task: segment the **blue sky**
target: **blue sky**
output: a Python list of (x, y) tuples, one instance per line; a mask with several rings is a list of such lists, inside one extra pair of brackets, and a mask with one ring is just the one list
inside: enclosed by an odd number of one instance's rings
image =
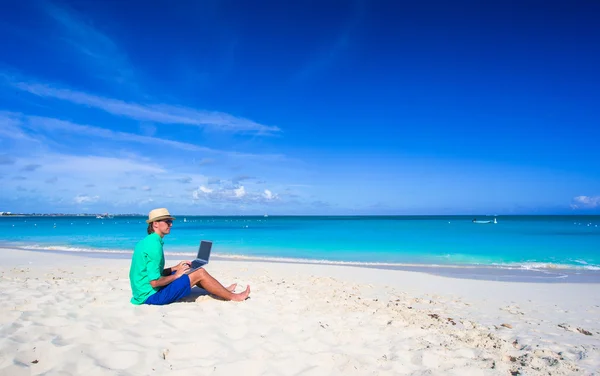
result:
[(450, 2), (366, 1), (246, 1), (108, 2), (80, 1), (21, 1), (5, 5), (0, 20), (0, 212), (144, 213), (155, 207), (167, 207), (177, 214), (475, 214), (600, 213), (600, 44), (599, 3), (591, 1)]

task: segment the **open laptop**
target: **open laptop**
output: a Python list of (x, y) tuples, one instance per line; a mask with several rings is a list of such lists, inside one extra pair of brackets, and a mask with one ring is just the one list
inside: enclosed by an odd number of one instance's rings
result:
[(212, 241), (208, 241), (202, 240), (198, 249), (197, 258), (192, 261), (190, 268), (186, 273), (186, 275), (202, 267), (208, 263), (212, 246)]

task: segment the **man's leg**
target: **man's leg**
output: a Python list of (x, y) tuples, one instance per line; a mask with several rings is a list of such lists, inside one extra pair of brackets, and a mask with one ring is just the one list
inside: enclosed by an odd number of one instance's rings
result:
[(189, 274), (190, 282), (190, 286), (198, 285), (200, 287), (208, 291), (209, 293), (226, 300), (241, 301), (245, 300), (248, 296), (250, 292), (250, 288), (249, 285), (243, 293), (234, 293), (230, 291), (215, 279), (204, 269), (201, 268)]
[(158, 291), (146, 299), (145, 304), (156, 305), (163, 305), (172, 303), (190, 294), (191, 292), (191, 288), (189, 278), (187, 275), (182, 275), (181, 277), (175, 280), (169, 284), (163, 287)]

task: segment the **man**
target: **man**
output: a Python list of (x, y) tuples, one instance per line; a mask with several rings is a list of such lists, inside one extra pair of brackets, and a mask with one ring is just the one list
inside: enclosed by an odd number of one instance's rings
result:
[(236, 283), (226, 288), (210, 275), (202, 268), (186, 274), (192, 264), (188, 261), (183, 261), (174, 267), (164, 268), (165, 262), (163, 248), (163, 239), (165, 235), (169, 234), (174, 220), (166, 208), (160, 208), (150, 211), (147, 222), (148, 226), (147, 230), (148, 235), (136, 245), (132, 258), (129, 276), (133, 296), (130, 302), (137, 305), (145, 304), (156, 305), (170, 304), (190, 294), (192, 286), (197, 286), (206, 290), (211, 294), (226, 300), (241, 301), (245, 300), (251, 291), (249, 285), (244, 292), (234, 294)]

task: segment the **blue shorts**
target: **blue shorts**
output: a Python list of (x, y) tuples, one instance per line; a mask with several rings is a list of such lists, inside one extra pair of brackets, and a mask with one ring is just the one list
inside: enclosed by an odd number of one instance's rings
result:
[(188, 275), (186, 273), (180, 277), (169, 284), (163, 287), (158, 291), (146, 299), (145, 304), (154, 305), (164, 305), (172, 303), (184, 297), (189, 295), (191, 292), (190, 280)]

